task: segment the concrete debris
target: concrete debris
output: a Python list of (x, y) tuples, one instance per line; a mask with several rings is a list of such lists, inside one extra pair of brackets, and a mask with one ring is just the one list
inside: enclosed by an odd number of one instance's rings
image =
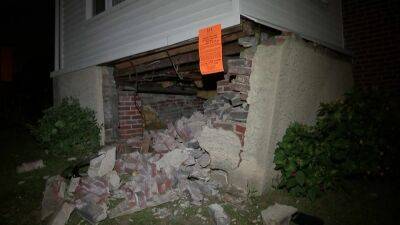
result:
[(89, 177), (101, 177), (112, 171), (114, 167), (116, 158), (116, 147), (114, 146), (106, 146), (99, 152), (99, 156), (98, 157), (91, 160), (88, 172)]
[(217, 183), (218, 186), (223, 188), (229, 185), (228, 178), (228, 176), (226, 172), (221, 170), (211, 170), (210, 174), (211, 180), (212, 180)]
[(79, 186), (80, 178), (81, 177), (73, 177), (75, 178), (71, 178), (68, 188), (68, 193), (74, 193), (78, 186)]
[(114, 169), (113, 171), (112, 171), (105, 175), (106, 180), (108, 181), (109, 186), (111, 190), (117, 190), (120, 186), (120, 178), (118, 174)]
[(17, 167), (16, 171), (18, 172), (16, 173), (21, 173), (28, 172), (39, 169), (45, 167), (45, 166), (42, 159), (36, 161), (23, 163)]
[(89, 202), (79, 206), (79, 207), (77, 211), (80, 216), (87, 221), (92, 224), (96, 224), (101, 221), (107, 218), (107, 212), (108, 208), (106, 204), (107, 203), (103, 203), (97, 204), (93, 202)]
[(68, 161), (76, 161), (78, 159), (75, 157), (71, 157), (66, 160)]
[(107, 199), (110, 195), (110, 193), (107, 180), (104, 178), (100, 178), (82, 177), (78, 186), (75, 191), (75, 196), (74, 194), (75, 199), (77, 199), (85, 203), (91, 203), (89, 202), (98, 203), (106, 202)]
[(230, 220), (228, 216), (225, 212), (223, 208), (218, 204), (212, 204), (208, 206), (209, 212), (213, 218), (214, 221), (216, 225), (228, 225), (230, 224)]
[(46, 182), (46, 185), (42, 202), (41, 213), (41, 219), (43, 220), (55, 212), (63, 203), (64, 202), (66, 185), (65, 180), (61, 176), (57, 175), (57, 176), (50, 177)]
[(211, 161), (210, 157), (208, 153), (204, 153), (206, 154), (202, 154), (198, 159), (197, 157), (196, 161), (200, 166), (204, 168), (210, 165)]
[(194, 139), (190, 141), (185, 143), (186, 147), (188, 148), (195, 149), (199, 149), (200, 147), (198, 141), (195, 139)]
[(61, 206), (57, 213), (55, 213), (48, 224), (51, 225), (65, 225), (68, 221), (69, 218), (75, 207), (76, 206), (70, 203), (64, 202)]
[(266, 209), (261, 212), (261, 214), (263, 221), (265, 225), (289, 225), (292, 215), (296, 213), (297, 212), (297, 208), (291, 206), (283, 205), (276, 203), (272, 206), (270, 206)]
[(161, 153), (166, 153), (173, 150), (177, 148), (180, 148), (184, 145), (178, 142), (177, 142), (173, 136), (169, 135), (167, 131), (159, 132), (152, 131), (151, 130), (150, 135), (152, 138), (152, 147), (154, 151)]
[(202, 205), (204, 198), (204, 197), (200, 189), (196, 183), (194, 182), (189, 181), (185, 188), (184, 193), (186, 193), (189, 198), (191, 203), (198, 206)]
[[(72, 200), (72, 204), (77, 210), (78, 214), (91, 224), (95, 224), (107, 218), (113, 218), (129, 214), (186, 197), (193, 205), (201, 205), (210, 197), (219, 197), (218, 189), (224, 185), (211, 180), (211, 168), (222, 169), (229, 172), (235, 168), (239, 159), (240, 141), (235, 133), (207, 127), (212, 124), (210, 118), (196, 111), (190, 118), (183, 117), (174, 123), (167, 124), (168, 128), (163, 130), (154, 130), (145, 132), (144, 137), (135, 139), (135, 146), (143, 146), (144, 139), (148, 141), (146, 149), (130, 153), (119, 153), (116, 160), (116, 146), (106, 146), (100, 151), (98, 156), (90, 161), (88, 176), (77, 178), (72, 178), (68, 187), (68, 199)], [(64, 201), (65, 181), (59, 176), (48, 179), (45, 194), (42, 205), (42, 214), (44, 218), (56, 211)], [(211, 100), (209, 107), (222, 107), (220, 114), (226, 120), (232, 110), (240, 107), (233, 108), (233, 99), (241, 97), (236, 93), (226, 93), (225, 97), (217, 96)], [(155, 214), (162, 219), (172, 214), (164, 210), (158, 210)], [(109, 201), (118, 201), (118, 205), (114, 206)], [(226, 218), (217, 213), (217, 218)]]
[(176, 149), (174, 150), (169, 152), (163, 156), (160, 160), (156, 162), (156, 166), (157, 170), (164, 169), (168, 169), (171, 167), (178, 167), (182, 164), (189, 159), (189, 155), (188, 151), (185, 150), (187, 149)]
[(205, 127), (202, 132), (198, 140), (201, 147), (209, 153), (211, 160), (211, 168), (223, 170), (228, 172), (233, 170), (237, 168), (240, 159), (239, 154), (241, 150), (241, 142), (239, 138), (236, 134), (231, 131), (221, 129), (217, 129)]

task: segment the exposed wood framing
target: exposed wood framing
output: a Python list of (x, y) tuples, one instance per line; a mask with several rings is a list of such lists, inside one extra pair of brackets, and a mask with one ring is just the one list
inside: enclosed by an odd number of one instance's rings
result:
[[(177, 79), (177, 74), (173, 67), (172, 63), (178, 67), (179, 75), (185, 80), (200, 80), (201, 76), (199, 71), (198, 64), (199, 59), (198, 52), (198, 38), (193, 39), (166, 47), (138, 54), (134, 56), (115, 61), (107, 64), (115, 67), (115, 74), (117, 82), (131, 81), (132, 82), (144, 82), (169, 80)], [(238, 26), (227, 28), (222, 31), (223, 51), (223, 55), (226, 57), (239, 54), (242, 48), (238, 43), (237, 40), (242, 37), (252, 35), (254, 34), (254, 25), (251, 21), (243, 20), (240, 26)]]

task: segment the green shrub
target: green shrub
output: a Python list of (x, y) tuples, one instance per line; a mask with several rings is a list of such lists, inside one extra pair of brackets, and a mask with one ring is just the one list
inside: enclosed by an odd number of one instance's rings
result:
[(97, 123), (95, 116), (95, 112), (93, 110), (86, 108), (82, 108), (77, 100), (72, 98), (66, 98), (62, 100), (61, 104), (56, 105), (44, 111), (44, 115), (38, 122), (38, 126), (33, 129), (33, 133), (40, 143), (52, 153), (54, 154), (73, 155), (81, 155), (92, 152), (99, 147), (100, 139), (100, 128)]
[(294, 123), (287, 129), (282, 141), (278, 143), (274, 160), (277, 170), (281, 171), (282, 177), (278, 188), (284, 188), (294, 195), (299, 196), (306, 196), (313, 199), (321, 193), (338, 185), (344, 178), (352, 176), (383, 176), (390, 173), (398, 175), (394, 164), (398, 156), (398, 145), (396, 140), (400, 127), (397, 101), (390, 101), (387, 94), (379, 90), (357, 91), (348, 92), (342, 100), (321, 104), (318, 112), (316, 124), (311, 126)]

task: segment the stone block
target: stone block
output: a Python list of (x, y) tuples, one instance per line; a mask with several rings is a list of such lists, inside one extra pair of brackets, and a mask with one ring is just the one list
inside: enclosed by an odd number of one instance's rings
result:
[(201, 147), (210, 154), (211, 162), (210, 167), (214, 169), (221, 169), (229, 172), (237, 168), (239, 161), (239, 154), (241, 150), (241, 143), (239, 138), (234, 132), (221, 129), (210, 128), (205, 126), (198, 140)]
[(101, 177), (105, 175), (113, 170), (115, 164), (116, 154), (116, 147), (114, 146), (105, 146), (100, 150), (99, 155), (98, 157), (91, 160), (88, 172), (89, 177)]
[(56, 214), (53, 216), (48, 224), (51, 225), (65, 225), (67, 222), (71, 214), (75, 208), (76, 207), (72, 204), (65, 202), (64, 202)]
[(46, 185), (45, 190), (43, 194), (44, 196), (42, 201), (41, 214), (41, 218), (42, 220), (46, 218), (56, 211), (63, 203), (64, 201), (66, 186), (65, 179), (58, 175), (56, 176), (51, 177), (46, 181)]
[(209, 208), (209, 212), (213, 219), (215, 224), (218, 225), (228, 225), (230, 224), (230, 220), (228, 216), (225, 212), (221, 205), (217, 204), (211, 204), (213, 205), (209, 205), (208, 210)]
[(289, 225), (292, 215), (296, 213), (297, 211), (298, 210), (294, 207), (285, 205), (281, 205), (281, 204), (276, 203), (272, 206), (270, 206), (266, 209), (261, 212), (262, 220), (263, 218), (264, 225)]

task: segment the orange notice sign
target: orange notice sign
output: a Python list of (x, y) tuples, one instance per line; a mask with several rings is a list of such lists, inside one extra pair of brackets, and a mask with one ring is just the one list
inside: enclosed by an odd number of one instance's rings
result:
[(222, 24), (218, 24), (213, 26), (205, 28), (199, 30), (199, 47), (200, 69), (201, 73), (204, 75), (221, 72), (225, 70), (223, 69), (222, 48), (221, 25)]

